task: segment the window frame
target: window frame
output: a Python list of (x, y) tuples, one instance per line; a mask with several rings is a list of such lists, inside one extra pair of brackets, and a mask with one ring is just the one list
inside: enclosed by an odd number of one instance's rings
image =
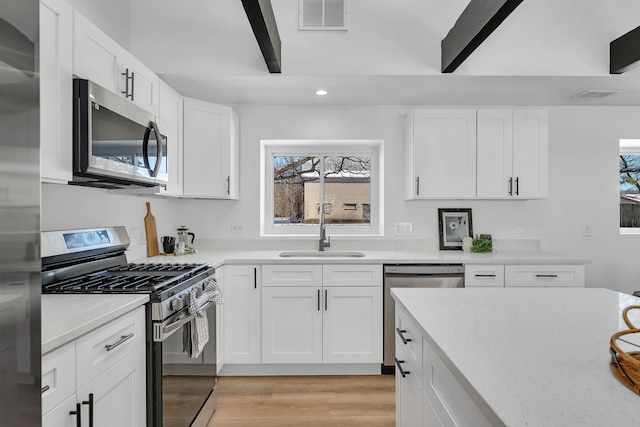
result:
[[(619, 157), (625, 155), (635, 155), (640, 156), (640, 139), (620, 139), (619, 143), (618, 161), (618, 165), (620, 161)], [(620, 233), (621, 235), (630, 234), (640, 234), (640, 227), (619, 227)], [(618, 214), (618, 223), (620, 223), (621, 218), (620, 211)], [(621, 203), (619, 198), (619, 207)], [(618, 180), (620, 175), (618, 172)], [(618, 189), (620, 186), (618, 182)], [(619, 172), (619, 166), (618, 169)]]
[(260, 237), (318, 237), (320, 232), (319, 224), (310, 224), (288, 225), (274, 224), (273, 208), (274, 192), (273, 160), (275, 156), (292, 156), (311, 155), (321, 157), (343, 155), (371, 155), (371, 173), (370, 177), (371, 193), (371, 215), (369, 224), (348, 225), (340, 224), (326, 224), (327, 235), (336, 236), (373, 236), (378, 237), (384, 235), (384, 211), (383, 184), (384, 180), (383, 153), (383, 140), (349, 140), (345, 139), (333, 140), (260, 140)]

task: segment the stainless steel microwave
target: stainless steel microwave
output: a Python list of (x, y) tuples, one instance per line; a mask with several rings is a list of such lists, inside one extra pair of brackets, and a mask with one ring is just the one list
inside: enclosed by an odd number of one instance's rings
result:
[(71, 184), (111, 188), (125, 188), (133, 186), (145, 186), (166, 185), (168, 178), (167, 145), (167, 124), (127, 100), (90, 81), (82, 79), (74, 79), (73, 116), (74, 123), (73, 136), (73, 180)]

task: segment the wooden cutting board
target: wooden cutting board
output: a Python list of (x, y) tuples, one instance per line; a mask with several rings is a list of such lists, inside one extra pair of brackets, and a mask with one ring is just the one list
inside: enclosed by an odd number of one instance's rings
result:
[(158, 238), (155, 218), (151, 212), (150, 202), (146, 202), (147, 213), (144, 219), (146, 237), (147, 245), (148, 257), (158, 256), (159, 252)]

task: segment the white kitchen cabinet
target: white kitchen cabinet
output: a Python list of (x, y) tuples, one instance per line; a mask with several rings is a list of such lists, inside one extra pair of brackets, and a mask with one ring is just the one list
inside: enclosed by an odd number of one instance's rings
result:
[(232, 199), (236, 201), (239, 197), (239, 120), (237, 115), (231, 108), (203, 101), (184, 97), (184, 158), (183, 165), (184, 187), (184, 197), (203, 198)]
[(263, 265), (262, 312), (262, 363), (381, 363), (382, 357), (382, 270), (380, 265), (353, 265), (349, 264), (323, 265), (292, 264), (288, 265)]
[(42, 361), (42, 394), (43, 426), (75, 426), (77, 421), (78, 403), (81, 416), (81, 425), (140, 427), (146, 427), (146, 374), (145, 311), (144, 307), (140, 307), (43, 356)]
[[(396, 389), (396, 426), (401, 427), (410, 427), (423, 426), (423, 417), (422, 386), (418, 377), (412, 369), (407, 367), (403, 352), (399, 351), (396, 355), (398, 362), (406, 371), (404, 376), (401, 375), (397, 366), (395, 375)], [(432, 427), (431, 423), (424, 426)]]
[(546, 110), (537, 109), (523, 110), (478, 110), (477, 129), (477, 198), (539, 198), (546, 197), (548, 192), (548, 114)]
[(169, 180), (165, 188), (160, 186), (160, 195), (179, 196), (183, 195), (183, 172), (182, 168), (183, 154), (183, 97), (177, 92), (160, 79), (159, 86), (159, 109), (158, 116), (168, 124), (169, 128), (165, 130), (168, 142), (167, 149), (168, 172)]
[(260, 342), (261, 332), (260, 323), (261, 319), (260, 314), (260, 267), (256, 265), (225, 265), (223, 273), (225, 306), (224, 311), (224, 364), (255, 364), (260, 363)]
[(466, 109), (416, 109), (409, 113), (407, 120), (406, 149), (407, 199), (446, 198), (474, 198), (476, 194), (476, 110)]
[(465, 264), (465, 287), (504, 287), (505, 283), (504, 274), (505, 266), (501, 264), (478, 264), (480, 265)]
[(72, 179), (72, 108), (73, 40), (73, 8), (63, 0), (40, 0), (40, 7), (39, 59), (40, 75), (40, 138), (41, 180), (47, 182), (61, 183), (65, 184)]
[(74, 16), (74, 52), (73, 71), (76, 76), (90, 80), (105, 88), (130, 100), (141, 108), (154, 115), (158, 115), (159, 89), (159, 78), (153, 72), (76, 10)]
[(584, 264), (578, 265), (505, 265), (505, 287), (585, 287), (585, 275)]

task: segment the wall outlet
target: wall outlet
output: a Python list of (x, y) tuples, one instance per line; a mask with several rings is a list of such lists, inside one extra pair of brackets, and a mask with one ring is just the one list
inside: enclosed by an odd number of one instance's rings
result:
[(523, 234), (524, 232), (524, 228), (519, 226), (510, 225), (510, 226), (509, 230), (510, 234)]
[(395, 234), (398, 235), (412, 235), (412, 225), (411, 221), (406, 223), (395, 223)]
[(139, 239), (141, 234), (141, 231), (139, 226), (133, 226), (129, 227), (129, 234), (131, 239)]
[(231, 227), (231, 232), (234, 233), (244, 233), (245, 231), (245, 225), (243, 224), (232, 224)]
[(583, 236), (587, 237), (591, 237), (592, 235), (592, 223), (590, 222), (584, 222), (583, 225)]

